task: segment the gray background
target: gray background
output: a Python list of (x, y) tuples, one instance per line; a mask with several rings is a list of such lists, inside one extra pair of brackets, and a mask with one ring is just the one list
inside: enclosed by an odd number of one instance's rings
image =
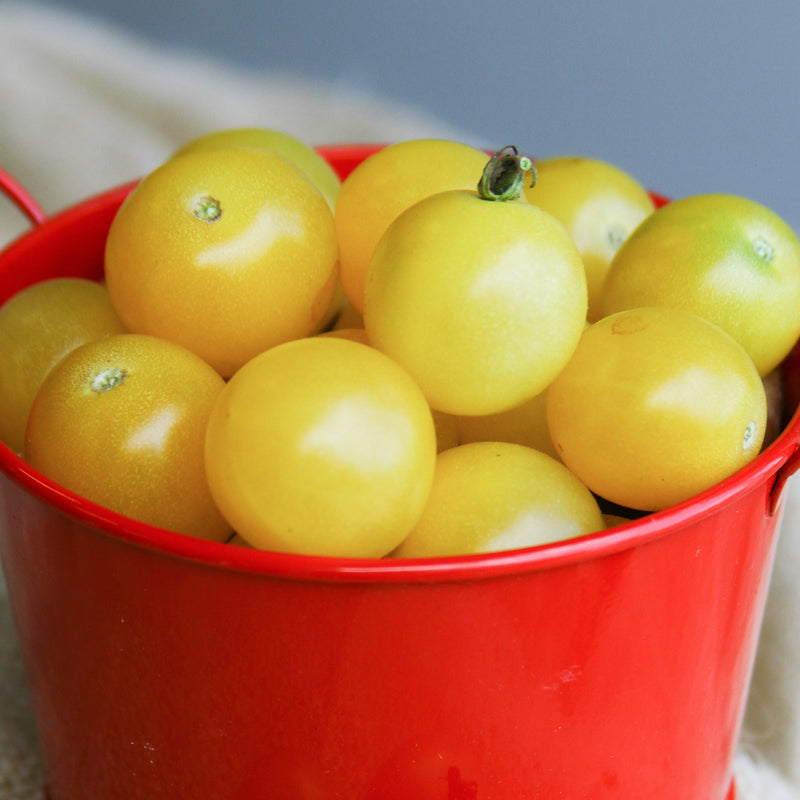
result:
[(506, 1), (482, 2), (363, 0), (340, 4), (325, 0), (47, 0), (52, 5), (88, 11), (148, 37), (268, 72), (290, 73), (360, 88), (420, 107), (465, 130), (478, 146), (499, 147), (511, 143), (538, 157), (567, 153), (592, 155), (618, 164), (651, 188), (672, 196), (718, 191), (742, 194), (772, 207), (800, 231), (800, 193), (796, 155), (800, 122), (800, 2), (796, 0), (670, 0), (656, 4), (635, 0), (604, 3)]

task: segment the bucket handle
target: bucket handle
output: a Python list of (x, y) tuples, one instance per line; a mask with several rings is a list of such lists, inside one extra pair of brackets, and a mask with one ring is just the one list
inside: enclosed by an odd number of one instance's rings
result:
[(768, 514), (771, 516), (775, 514), (785, 490), (786, 484), (789, 479), (800, 467), (800, 444), (798, 444), (778, 471), (769, 496)]
[(36, 227), (44, 223), (46, 219), (46, 214), (39, 204), (25, 188), (9, 174), (0, 168), (0, 189), (22, 212)]

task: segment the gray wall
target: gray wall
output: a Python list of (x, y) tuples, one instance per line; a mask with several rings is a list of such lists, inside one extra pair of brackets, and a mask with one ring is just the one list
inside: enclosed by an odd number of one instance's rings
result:
[(796, 0), (669, 0), (656, 4), (638, 0), (603, 2), (499, 0), (495, 3), (358, 0), (343, 4), (322, 0), (49, 0), (52, 4), (88, 10), (160, 41), (178, 44), (245, 65), (356, 85), (424, 108), (478, 136), (476, 143), (495, 148), (512, 142), (536, 156), (581, 152), (617, 163), (651, 187), (673, 196), (712, 191), (739, 193), (769, 205), (800, 231), (800, 194), (797, 156), (800, 122), (800, 2)]

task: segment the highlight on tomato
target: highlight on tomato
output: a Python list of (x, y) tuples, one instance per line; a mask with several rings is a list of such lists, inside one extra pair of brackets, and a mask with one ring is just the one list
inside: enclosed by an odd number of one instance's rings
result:
[(113, 305), (129, 331), (158, 336), (188, 348), (212, 365), (224, 377), (228, 377), (247, 361), (269, 347), (314, 333), (329, 309), (337, 287), (338, 248), (331, 209), (322, 194), (299, 168), (273, 152), (245, 147), (202, 149), (172, 158), (146, 176), (128, 196), (112, 221), (105, 250), (105, 276)]

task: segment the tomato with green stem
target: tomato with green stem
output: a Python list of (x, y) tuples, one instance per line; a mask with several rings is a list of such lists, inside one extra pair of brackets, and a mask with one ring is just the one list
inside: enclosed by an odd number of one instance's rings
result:
[(489, 160), (477, 189), (442, 192), (422, 200), (403, 212), (385, 231), (370, 262), (365, 291), (364, 322), (370, 343), (396, 360), (416, 379), (434, 409), (457, 415), (492, 414), (520, 404), (544, 390), (570, 358), (586, 322), (587, 286), (581, 257), (563, 225), (551, 215), (521, 198), (523, 184), (532, 171), (531, 161), (507, 147)]

